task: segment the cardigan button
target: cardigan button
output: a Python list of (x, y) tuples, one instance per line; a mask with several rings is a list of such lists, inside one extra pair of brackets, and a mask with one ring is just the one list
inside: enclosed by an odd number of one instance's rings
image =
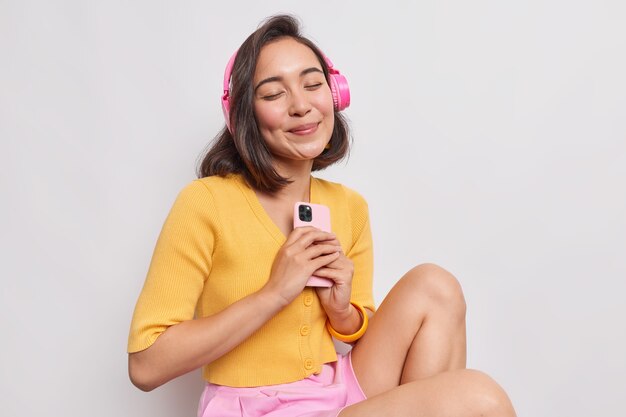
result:
[(313, 302), (313, 297), (309, 295), (307, 295), (306, 297), (305, 295), (303, 302), (306, 307), (311, 306)]
[(310, 331), (310, 326), (306, 325), (303, 325), (300, 329), (300, 333), (302, 336), (306, 336), (309, 335)]
[(314, 369), (313, 368), (313, 360), (309, 358), (304, 361), (304, 367), (308, 370)]

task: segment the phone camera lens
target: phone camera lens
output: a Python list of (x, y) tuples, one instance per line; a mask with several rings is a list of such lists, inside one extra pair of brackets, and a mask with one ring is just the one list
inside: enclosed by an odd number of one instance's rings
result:
[(311, 222), (312, 220), (312, 210), (310, 206), (306, 205), (300, 205), (299, 208), (299, 219), (302, 221), (307, 222)]

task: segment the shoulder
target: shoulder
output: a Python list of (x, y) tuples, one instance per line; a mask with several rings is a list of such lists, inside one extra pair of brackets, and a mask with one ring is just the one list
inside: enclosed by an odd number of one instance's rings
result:
[(319, 185), (319, 186), (325, 193), (337, 196), (341, 196), (349, 206), (351, 211), (361, 211), (368, 212), (368, 205), (366, 199), (357, 191), (343, 184), (338, 183), (317, 178), (315, 178)]
[(235, 179), (212, 176), (189, 181), (179, 192), (176, 198), (168, 216), (169, 224), (180, 224), (203, 233), (211, 231), (217, 239), (221, 234), (224, 205), (233, 199), (230, 197), (237, 188)]
[(188, 207), (213, 205), (217, 196), (223, 197), (233, 190), (237, 189), (237, 177), (230, 175), (226, 177), (212, 176), (193, 180), (187, 183), (179, 192), (177, 196), (175, 205)]
[(190, 186), (201, 186), (205, 188), (211, 192), (215, 192), (226, 191), (230, 189), (236, 189), (238, 185), (242, 180), (241, 176), (237, 174), (228, 174), (230, 175), (222, 176), (214, 175), (197, 179), (191, 182)]
[(181, 204), (191, 204), (199, 202), (211, 197), (210, 187), (207, 187), (202, 179), (194, 179), (187, 183), (179, 192), (176, 198), (176, 203)]
[(212, 176), (195, 179), (186, 184), (179, 193), (178, 198), (180, 199), (195, 200), (202, 199), (200, 200), (212, 199), (217, 196), (221, 197), (227, 195), (228, 193), (238, 189), (237, 185), (240, 181), (239, 176), (231, 174), (225, 177), (216, 176)]

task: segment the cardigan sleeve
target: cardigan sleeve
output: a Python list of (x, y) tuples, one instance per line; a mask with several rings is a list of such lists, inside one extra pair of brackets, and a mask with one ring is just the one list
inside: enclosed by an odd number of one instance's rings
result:
[(346, 256), (354, 262), (354, 273), (353, 277), (351, 301), (355, 302), (372, 311), (376, 311), (373, 296), (373, 247), (369, 216), (367, 203), (363, 197), (351, 189), (344, 187), (347, 194), (352, 226), (352, 244)]
[(211, 192), (206, 186), (196, 179), (186, 186), (178, 195), (165, 221), (155, 247), (144, 285), (137, 302), (132, 319), (127, 348), (128, 352), (136, 352), (148, 348), (168, 327), (193, 318), (197, 302), (211, 269), (211, 259), (218, 233), (218, 223)]

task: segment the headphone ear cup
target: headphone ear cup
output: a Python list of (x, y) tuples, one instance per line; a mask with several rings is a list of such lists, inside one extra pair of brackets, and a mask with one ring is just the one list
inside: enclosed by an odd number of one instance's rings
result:
[(350, 105), (350, 91), (348, 86), (347, 79), (342, 75), (338, 73), (331, 73), (329, 77), (330, 82), (331, 92), (333, 99), (334, 107), (336, 111), (342, 111)]
[(328, 68), (329, 78), (329, 82), (333, 99), (334, 107), (336, 111), (342, 111), (350, 105), (350, 92), (347, 80), (337, 69), (335, 69), (331, 60), (327, 56), (323, 55), (323, 57)]

